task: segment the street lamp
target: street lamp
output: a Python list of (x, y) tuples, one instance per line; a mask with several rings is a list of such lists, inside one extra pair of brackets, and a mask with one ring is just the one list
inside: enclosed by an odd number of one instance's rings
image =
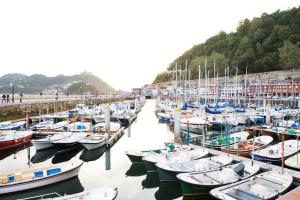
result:
[(11, 88), (12, 86), (12, 103), (14, 103), (14, 88), (15, 82), (11, 82), (10, 85)]

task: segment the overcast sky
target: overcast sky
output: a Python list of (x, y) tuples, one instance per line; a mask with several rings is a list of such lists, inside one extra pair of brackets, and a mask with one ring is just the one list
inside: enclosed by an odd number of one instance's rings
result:
[(165, 70), (172, 61), (194, 45), (202, 42), (222, 30), (228, 32), (235, 31), (239, 21), (247, 18), (251, 19), (265, 12), (270, 13), (279, 9), (283, 10), (300, 5), (300, 0), (155, 0), (108, 0), (104, 1), (80, 0), (50, 0), (46, 1), (40, 0), (32, 1), (22, 0), (18, 1), (10, 0), (2, 0), (0, 4), (0, 76), (9, 73), (23, 73), (29, 75), (37, 73), (53, 76), (60, 74), (70, 75), (79, 73), (85, 70), (93, 73), (117, 89), (129, 90), (133, 87), (139, 87), (154, 80), (156, 74)]

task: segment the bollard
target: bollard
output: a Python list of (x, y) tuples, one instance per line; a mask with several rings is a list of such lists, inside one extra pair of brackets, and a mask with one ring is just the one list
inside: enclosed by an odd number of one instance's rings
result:
[(175, 116), (174, 123), (174, 141), (176, 142), (180, 142), (180, 110), (178, 107), (176, 110), (175, 108), (174, 115)]
[(110, 149), (107, 149), (105, 152), (105, 164), (106, 170), (110, 170), (111, 168), (111, 160)]
[(105, 129), (108, 134), (110, 130), (110, 107), (108, 103), (105, 107)]
[(263, 107), (266, 107), (266, 99), (264, 99), (263, 102)]

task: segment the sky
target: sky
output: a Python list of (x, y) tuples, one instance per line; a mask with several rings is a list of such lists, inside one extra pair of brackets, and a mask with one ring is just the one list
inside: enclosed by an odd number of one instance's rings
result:
[(2, 0), (0, 4), (0, 77), (6, 73), (43, 74), (49, 76), (54, 76), (59, 74), (72, 75), (87, 71), (91, 72), (118, 90), (128, 90), (152, 82), (157, 74), (164, 71), (172, 61), (194, 45), (204, 42), (205, 40), (221, 31), (232, 32), (236, 30), (239, 22), (246, 18), (258, 17), (264, 12), (271, 13), (279, 9), (284, 10), (300, 5), (300, 0), (94, 0)]

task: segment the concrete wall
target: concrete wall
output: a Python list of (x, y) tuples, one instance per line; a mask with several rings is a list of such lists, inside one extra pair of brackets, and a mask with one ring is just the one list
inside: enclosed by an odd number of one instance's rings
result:
[(44, 102), (37, 102), (27, 103), (17, 104), (1, 105), (0, 110), (0, 122), (10, 120), (15, 120), (22, 119), (26, 117), (26, 112), (28, 112), (30, 117), (31, 116), (36, 116), (40, 114), (44, 114), (64, 111), (69, 110), (75, 108), (76, 105), (81, 103), (90, 104), (95, 104), (110, 103), (123, 100), (129, 100), (134, 98), (128, 98), (124, 99), (118, 98), (103, 98), (101, 99), (97, 98), (99, 99), (95, 99), (73, 100), (66, 101)]

